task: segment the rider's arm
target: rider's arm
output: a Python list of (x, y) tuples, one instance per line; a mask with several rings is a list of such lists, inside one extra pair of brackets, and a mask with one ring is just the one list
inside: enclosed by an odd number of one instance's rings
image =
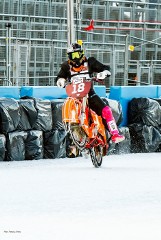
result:
[(89, 71), (90, 73), (97, 72), (101, 72), (105, 70), (106, 70), (110, 71), (110, 67), (106, 65), (105, 65), (100, 62), (95, 58), (93, 57), (89, 57), (88, 60)]
[(71, 77), (70, 68), (70, 66), (69, 66), (67, 61), (65, 62), (61, 65), (61, 68), (56, 78), (56, 82), (59, 78), (62, 78), (67, 79)]

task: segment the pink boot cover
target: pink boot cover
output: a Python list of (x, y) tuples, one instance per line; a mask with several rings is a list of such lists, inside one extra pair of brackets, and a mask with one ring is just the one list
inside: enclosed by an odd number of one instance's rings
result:
[(113, 142), (117, 143), (122, 141), (126, 138), (124, 136), (120, 135), (118, 129), (114, 118), (112, 112), (111, 108), (108, 106), (107, 106), (103, 108), (102, 113), (102, 117), (106, 120), (108, 127), (109, 130), (112, 136), (111, 138)]

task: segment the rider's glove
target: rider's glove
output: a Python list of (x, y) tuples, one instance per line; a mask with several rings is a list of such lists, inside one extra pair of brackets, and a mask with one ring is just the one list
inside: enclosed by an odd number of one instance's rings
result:
[(107, 70), (105, 70), (103, 71), (106, 76), (106, 77), (110, 77), (111, 76), (111, 72)]
[(61, 88), (64, 88), (66, 80), (63, 78), (59, 78), (57, 81), (57, 86)]
[(97, 73), (97, 77), (98, 79), (102, 79), (102, 80), (106, 78), (107, 77), (111, 76), (111, 72), (107, 70), (104, 70), (104, 71)]

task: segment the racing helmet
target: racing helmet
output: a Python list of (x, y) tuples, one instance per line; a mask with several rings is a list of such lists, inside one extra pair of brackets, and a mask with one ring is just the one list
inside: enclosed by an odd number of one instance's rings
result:
[(79, 67), (82, 63), (84, 55), (84, 52), (81, 45), (77, 43), (74, 43), (70, 45), (67, 50), (68, 57), (69, 59), (74, 65)]

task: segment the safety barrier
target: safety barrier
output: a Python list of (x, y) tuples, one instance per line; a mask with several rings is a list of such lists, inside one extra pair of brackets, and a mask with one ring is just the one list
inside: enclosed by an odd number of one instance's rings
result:
[[(110, 89), (110, 93), (108, 96), (109, 99), (111, 99), (119, 101), (122, 107), (123, 115), (123, 120), (120, 125), (121, 126), (127, 126), (128, 122), (127, 115), (128, 105), (129, 101), (133, 98), (145, 97), (154, 98), (160, 98), (161, 96), (161, 86), (157, 85), (150, 85), (148, 86), (112, 86)], [(0, 97), (6, 97), (10, 98), (19, 99), (26, 96), (29, 97), (45, 99), (51, 100), (52, 99), (64, 99), (68, 96), (67, 95), (64, 88), (63, 89), (59, 88), (56, 86), (25, 86), (19, 87), (13, 86), (5, 87), (0, 87)], [(106, 89), (105, 86), (94, 86), (94, 88), (97, 94), (101, 97), (107, 97), (106, 93)]]
[(118, 86), (112, 86), (110, 89), (110, 91), (109, 98), (115, 100), (119, 101), (122, 107), (123, 115), (123, 120), (120, 125), (121, 126), (127, 126), (128, 124), (128, 117), (127, 119), (128, 113), (128, 105), (129, 101), (133, 98), (147, 97), (150, 98), (159, 98), (161, 95), (161, 86), (153, 85), (149, 85), (147, 86), (124, 86), (126, 87)]
[(20, 98), (20, 88), (16, 86), (1, 86), (0, 89), (0, 97), (4, 97), (18, 99)]
[(44, 86), (46, 87), (40, 86), (22, 86), (20, 90), (20, 98), (25, 96), (37, 98), (46, 99), (50, 100), (53, 99), (63, 99), (67, 97), (67, 96), (66, 92), (64, 88), (59, 88), (56, 86)]
[[(12, 86), (2, 87), (0, 89), (0, 118), (1, 122), (0, 127), (0, 161), (6, 160), (11, 161), (15, 160), (17, 161), (21, 160), (51, 158), (66, 157), (66, 144), (70, 144), (70, 138), (68, 141), (68, 137), (62, 125), (61, 116), (61, 109), (63, 102), (67, 96), (65, 89), (58, 88), (57, 86), (24, 86), (20, 87)], [(106, 97), (106, 91), (105, 86), (94, 86), (96, 93), (101, 97)]]
[[(48, 100), (55, 99), (65, 99), (67, 96), (66, 92), (64, 88), (59, 88), (56, 86), (24, 86), (20, 87), (12, 86), (1, 86), (0, 89), (0, 97), (6, 97), (10, 98), (19, 99), (26, 96), (35, 98), (48, 99)], [(101, 97), (106, 97), (106, 90), (105, 86), (94, 86), (94, 88), (97, 94)]]
[[(17, 160), (38, 159), (47, 158), (66, 157), (66, 142), (69, 142), (62, 124), (61, 117), (61, 107), (66, 97), (65, 89), (61, 89), (57, 87), (29, 87), (14, 87), (0, 87), (0, 117), (1, 121), (0, 128), (0, 162), (5, 159), (10, 161)], [(161, 136), (160, 132), (161, 120), (161, 98), (161, 86), (153, 86), (117, 87), (111, 87), (108, 103), (115, 101), (114, 105), (117, 109), (111, 109), (117, 112), (119, 105), (115, 104), (117, 102), (122, 106), (123, 120), (119, 126), (119, 129), (125, 137), (125, 141), (124, 141), (113, 148), (108, 152), (120, 154), (125, 153), (143, 151), (141, 152), (160, 151)], [(95, 90), (100, 97), (107, 99), (105, 88), (104, 86), (95, 86)], [(131, 115), (132, 122), (128, 124), (128, 112), (130, 103), (133, 107), (135, 103), (134, 111)], [(137, 113), (141, 112), (142, 114), (140, 119), (140, 115), (136, 118)], [(133, 99), (133, 103), (129, 102)], [(142, 139), (139, 143), (138, 139)], [(136, 143), (138, 144), (136, 148)]]
[[(46, 99), (65, 99), (67, 96), (66, 92), (64, 88), (59, 88), (56, 86), (48, 86), (44, 87), (38, 86), (33, 86), (29, 87), (23, 86), (25, 87), (21, 87), (20, 92), (20, 97), (28, 96), (31, 97)], [(94, 86), (94, 88), (97, 94), (101, 97), (106, 97), (106, 90), (105, 86)]]

